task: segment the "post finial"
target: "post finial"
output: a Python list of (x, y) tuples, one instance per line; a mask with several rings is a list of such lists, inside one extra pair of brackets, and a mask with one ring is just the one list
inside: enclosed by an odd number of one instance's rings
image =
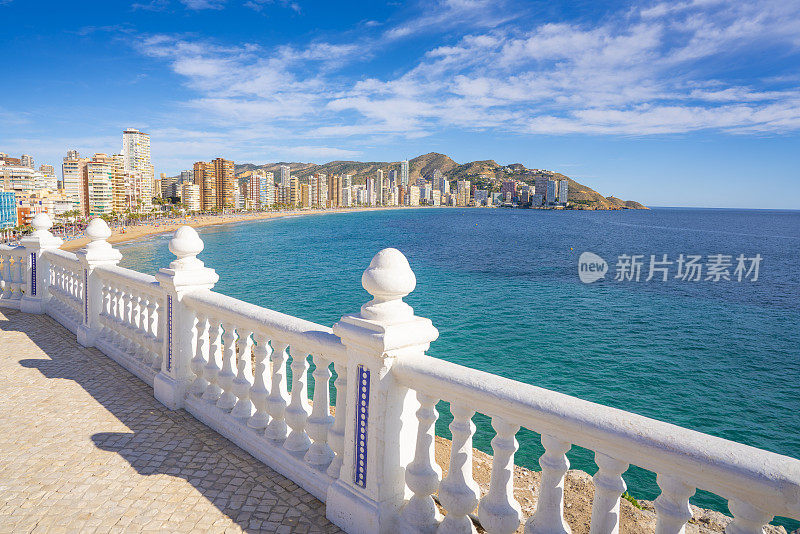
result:
[(118, 262), (121, 258), (121, 254), (116, 250), (106, 241), (113, 234), (107, 223), (103, 219), (95, 217), (91, 220), (87, 226), (85, 232), (90, 241), (83, 250), (88, 261), (95, 262), (102, 262), (111, 261)]
[(53, 225), (52, 221), (49, 216), (45, 213), (40, 213), (34, 216), (32, 221), (32, 225), (34, 229), (34, 233), (38, 235), (46, 233), (49, 234), (49, 230)]
[(187, 225), (183, 225), (177, 230), (169, 244), (169, 250), (178, 258), (170, 263), (170, 268), (175, 270), (198, 269), (203, 267), (203, 262), (196, 257), (204, 248), (204, 244), (195, 229)]
[(361, 317), (368, 320), (393, 321), (413, 317), (413, 309), (401, 299), (413, 291), (416, 285), (416, 278), (406, 258), (399, 250), (392, 248), (387, 248), (378, 252), (373, 258), (368, 269), (362, 274), (362, 287), (375, 298), (361, 307)]

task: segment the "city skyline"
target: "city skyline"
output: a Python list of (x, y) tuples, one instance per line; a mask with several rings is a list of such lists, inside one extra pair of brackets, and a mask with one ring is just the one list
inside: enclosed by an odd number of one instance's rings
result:
[(460, 0), (402, 5), (378, 4), (341, 9), (315, 2), (156, 0), (73, 9), (57, 3), (35, 6), (8, 0), (0, 3), (0, 15), (10, 22), (9, 38), (0, 45), (18, 82), (5, 88), (0, 111), (0, 152), (35, 155), (36, 161), (58, 166), (66, 151), (117, 153), (120, 129), (131, 127), (150, 133), (155, 171), (175, 175), (206, 154), (222, 154), (238, 162), (360, 160), (399, 161), (432, 151), (448, 154), (460, 163), (488, 159), (557, 171), (607, 193), (653, 205), (772, 208), (796, 208), (800, 203), (796, 148), (800, 117), (800, 82), (797, 77), (799, 2), (764, 2), (755, 7), (718, 2), (568, 7)]

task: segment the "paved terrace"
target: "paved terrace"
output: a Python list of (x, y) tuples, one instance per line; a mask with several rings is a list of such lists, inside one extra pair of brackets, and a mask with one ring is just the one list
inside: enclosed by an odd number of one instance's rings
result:
[(341, 532), (325, 519), (324, 504), (182, 411), (171, 412), (154, 399), (152, 389), (95, 349), (80, 347), (72, 334), (47, 316), (26, 314), (0, 308), (0, 514), (0, 532), (109, 532), (152, 531), (187, 532), (195, 530), (219, 532)]

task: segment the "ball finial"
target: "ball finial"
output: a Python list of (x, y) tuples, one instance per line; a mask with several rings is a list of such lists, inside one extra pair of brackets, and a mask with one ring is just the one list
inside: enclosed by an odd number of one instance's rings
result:
[(375, 320), (393, 320), (400, 319), (413, 315), (413, 309), (401, 300), (415, 289), (416, 283), (416, 278), (406, 258), (398, 249), (388, 248), (380, 251), (373, 258), (368, 269), (362, 274), (362, 287), (373, 296), (373, 300), (362, 306), (361, 315), (365, 318)]
[(194, 228), (185, 225), (179, 228), (175, 233), (169, 244), (169, 250), (178, 258), (169, 265), (174, 269), (190, 269), (203, 267), (203, 262), (195, 257), (205, 248), (203, 242)]
[(33, 218), (32, 223), (35, 232), (47, 232), (51, 227), (52, 229), (53, 224), (49, 216), (45, 213), (39, 213)]
[(86, 235), (92, 242), (101, 241), (106, 241), (112, 234), (111, 230), (106, 222), (100, 218), (94, 218), (88, 224), (85, 231)]

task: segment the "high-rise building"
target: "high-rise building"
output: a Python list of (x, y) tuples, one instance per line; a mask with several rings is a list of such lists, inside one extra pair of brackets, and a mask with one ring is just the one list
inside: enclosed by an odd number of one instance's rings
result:
[(328, 187), (327, 176), (324, 174), (315, 173), (309, 178), (310, 194), (310, 205), (316, 207), (326, 207), (328, 199)]
[(558, 183), (558, 203), (566, 205), (568, 201), (568, 180), (560, 180)]
[(471, 199), (471, 182), (467, 180), (458, 180), (457, 183), (456, 201), (456, 205), (461, 206), (469, 206)]
[(181, 185), (181, 196), (182, 202), (186, 210), (192, 212), (200, 211), (201, 207), (200, 202), (200, 186), (190, 182), (186, 182)]
[(75, 150), (69, 150), (62, 163), (62, 183), (65, 194), (67, 198), (73, 205), (73, 210), (78, 210), (81, 214), (88, 215), (88, 205), (83, 184), (84, 170), (88, 159), (80, 157), (79, 153)]
[(290, 181), (291, 173), (290, 166), (286, 165), (280, 165), (280, 181), (279, 183), (280, 187), (290, 187)]
[(151, 162), (151, 155), (150, 138), (148, 134), (132, 128), (129, 128), (123, 131), (123, 140), (122, 153), (125, 172), (129, 175), (139, 175), (136, 180), (140, 190), (140, 200), (142, 209), (149, 210), (152, 205), (152, 186), (154, 179), (154, 168)]
[(22, 154), (21, 158), (21, 164), (26, 167), (33, 168), (35, 167), (34, 160), (31, 156), (26, 154)]
[(15, 228), (17, 225), (17, 213), (15, 195), (14, 191), (0, 191), (0, 229), (6, 229)]
[(547, 183), (546, 195), (545, 200), (548, 205), (557, 203), (557, 198), (558, 186), (556, 180), (548, 180)]
[(301, 198), (300, 182), (298, 176), (290, 176), (289, 181), (289, 204), (293, 207), (297, 207), (299, 204), (300, 206)]
[(250, 209), (258, 209), (261, 205), (262, 201), (261, 199), (262, 183), (264, 171), (256, 168), (252, 173), (246, 186), (247, 198), (250, 204)]
[(83, 181), (84, 195), (87, 200), (87, 215), (93, 217), (111, 213), (114, 209), (114, 161), (112, 157), (102, 153), (97, 153), (85, 163)]
[(216, 209), (217, 203), (216, 177), (214, 167), (211, 163), (199, 161), (194, 163), (193, 168), (193, 174), (194, 184), (199, 186), (200, 190), (200, 203), (202, 212)]
[[(508, 198), (509, 200), (513, 200), (517, 195), (517, 191), (518, 185), (515, 180), (508, 180), (502, 182), (500, 193), (504, 199)], [(506, 196), (510, 194), (510, 197)]]
[(216, 205), (217, 209), (232, 208), (237, 208), (235, 196), (237, 187), (233, 161), (218, 157), (213, 160), (213, 164), (216, 184)]
[(391, 169), (388, 174), (389, 183), (390, 187), (395, 187), (399, 185), (398, 180), (398, 171), (395, 169)]
[(328, 206), (333, 208), (343, 207), (343, 189), (344, 191), (342, 176), (338, 174), (328, 176)]
[(408, 186), (408, 195), (406, 195), (406, 206), (419, 206), (420, 202), (420, 188), (417, 186)]
[(381, 205), (385, 202), (384, 195), (384, 172), (380, 169), (376, 171), (375, 183), (375, 187), (376, 205)]
[(311, 188), (309, 184), (300, 184), (300, 203), (301, 207), (305, 208), (310, 207), (312, 202), (311, 199)]
[(367, 177), (365, 186), (366, 196), (366, 200), (362, 203), (371, 206), (375, 206), (376, 202), (375, 178)]
[(274, 174), (271, 172), (265, 172), (261, 175), (260, 182), (261, 189), (260, 198), (260, 204), (259, 208), (261, 209), (270, 207), (277, 203), (277, 199), (276, 188), (274, 180)]
[(546, 197), (548, 184), (548, 177), (541, 175), (537, 175), (535, 179), (535, 189), (534, 194), (538, 194), (542, 195), (543, 201), (546, 201)]
[(409, 182), (409, 164), (408, 160), (401, 161), (400, 176), (400, 185), (404, 186), (404, 187), (408, 186)]

